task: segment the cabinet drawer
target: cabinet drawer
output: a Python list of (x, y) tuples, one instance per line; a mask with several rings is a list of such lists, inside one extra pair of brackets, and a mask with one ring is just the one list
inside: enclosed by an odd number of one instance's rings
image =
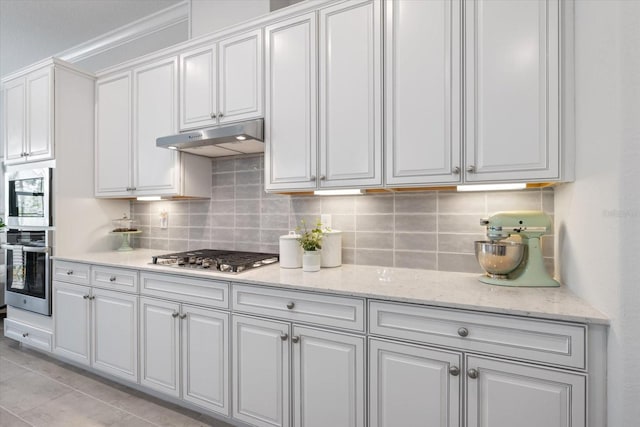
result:
[(181, 276), (165, 274), (149, 273), (141, 273), (140, 277), (141, 285), (140, 294), (165, 298), (180, 302), (185, 302), (212, 307), (223, 308), (229, 308), (228, 293), (229, 284), (225, 282), (207, 279), (197, 279)]
[(92, 266), (91, 281), (92, 286), (116, 290), (135, 293), (139, 292), (138, 277), (137, 271), (125, 269), (109, 267)]
[(243, 285), (233, 285), (232, 291), (233, 297), (232, 303), (234, 310), (261, 315), (280, 318), (292, 321), (306, 322), (360, 331), (364, 331), (364, 300), (360, 299), (317, 294)]
[(89, 285), (90, 283), (90, 265), (86, 264), (66, 261), (54, 260), (53, 265), (53, 280), (65, 282)]
[(579, 325), (498, 315), (476, 313), (459, 310), (453, 310), (371, 301), (369, 307), (369, 330), (371, 334), (416, 341), (429, 344), (454, 347), (466, 350), (490, 353), (502, 356), (585, 369), (585, 345), (586, 327)]
[(52, 333), (26, 324), (9, 319), (4, 319), (4, 335), (9, 338), (16, 340), (31, 346), (48, 352), (52, 352)]

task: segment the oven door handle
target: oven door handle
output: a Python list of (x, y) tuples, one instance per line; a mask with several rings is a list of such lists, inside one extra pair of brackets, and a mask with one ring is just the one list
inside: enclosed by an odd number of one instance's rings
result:
[(41, 247), (25, 246), (17, 245), (1, 244), (0, 248), (10, 250), (22, 250), (23, 252), (40, 253), (48, 253), (50, 248), (46, 247)]

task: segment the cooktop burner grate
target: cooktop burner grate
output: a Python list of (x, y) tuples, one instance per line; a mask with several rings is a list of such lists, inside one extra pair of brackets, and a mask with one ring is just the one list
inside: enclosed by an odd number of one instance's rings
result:
[(181, 268), (212, 270), (231, 273), (238, 273), (250, 269), (279, 262), (279, 254), (233, 251), (209, 249), (199, 249), (197, 250), (162, 255), (152, 256), (152, 264)]

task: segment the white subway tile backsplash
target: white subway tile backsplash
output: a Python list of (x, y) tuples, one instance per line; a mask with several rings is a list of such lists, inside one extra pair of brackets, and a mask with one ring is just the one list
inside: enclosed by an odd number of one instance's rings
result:
[[(319, 197), (306, 195), (295, 196), (266, 193), (263, 188), (264, 162), (262, 155), (212, 159), (213, 166), (211, 200), (144, 202), (131, 202), (131, 212), (143, 233), (133, 240), (137, 247), (154, 249), (161, 252), (206, 248), (274, 252), (279, 251), (279, 237), (300, 226), (303, 218), (309, 228), (313, 228), (323, 213), (331, 215), (332, 229), (343, 231), (342, 263), (482, 273), (474, 255), (473, 241), (486, 239), (484, 227), (480, 226), (479, 219), (499, 210), (542, 209), (554, 218), (554, 193), (552, 188), (490, 193), (458, 193), (447, 191), (376, 193), (368, 195)], [(547, 268), (553, 270), (553, 235), (543, 237), (542, 246)], [(159, 215), (162, 210), (169, 212), (168, 229), (159, 229)]]

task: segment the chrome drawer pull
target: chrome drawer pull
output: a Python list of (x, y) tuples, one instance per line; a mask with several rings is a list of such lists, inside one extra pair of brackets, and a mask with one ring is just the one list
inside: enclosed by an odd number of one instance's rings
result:
[(116, 276), (111, 276), (109, 279), (110, 282), (115, 282), (116, 280)]
[(460, 337), (467, 337), (469, 333), (469, 332), (467, 328), (462, 327), (460, 328), (459, 328), (457, 332)]
[(293, 309), (295, 305), (294, 302), (290, 302), (286, 304), (287, 309), (289, 309), (289, 310)]

